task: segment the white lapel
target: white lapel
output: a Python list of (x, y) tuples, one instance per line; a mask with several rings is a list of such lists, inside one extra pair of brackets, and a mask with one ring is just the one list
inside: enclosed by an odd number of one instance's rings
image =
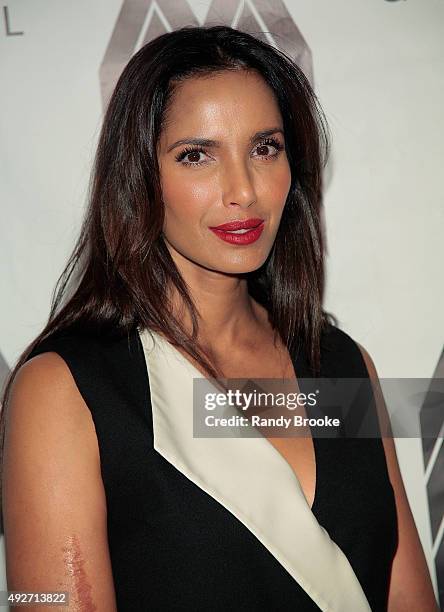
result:
[(294, 472), (282, 456), (265, 437), (193, 438), (193, 377), (203, 378), (202, 374), (170, 343), (157, 332), (139, 331), (146, 361), (151, 397), (155, 450), (194, 483), (220, 503), (243, 523), (274, 556), (324, 612), (372, 612), (368, 601), (347, 557), (316, 519), (309, 506)]

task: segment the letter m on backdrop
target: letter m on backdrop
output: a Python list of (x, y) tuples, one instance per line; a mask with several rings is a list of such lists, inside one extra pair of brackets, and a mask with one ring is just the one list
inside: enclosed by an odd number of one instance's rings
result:
[(164, 33), (186, 26), (211, 25), (227, 25), (248, 33), (277, 47), (291, 57), (300, 66), (313, 86), (312, 61), (310, 49), (285, 6), (281, 0), (272, 0), (268, 2), (263, 0), (213, 0), (203, 23), (199, 23), (189, 3), (185, 0), (124, 0), (102, 62), (99, 73), (103, 108), (105, 108), (121, 72), (133, 54), (149, 41)]

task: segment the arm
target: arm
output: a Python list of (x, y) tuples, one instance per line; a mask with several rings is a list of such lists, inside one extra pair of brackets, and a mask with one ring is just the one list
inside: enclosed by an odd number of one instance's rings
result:
[[(67, 364), (57, 353), (47, 352), (32, 358), (21, 367), (14, 381), (6, 416), (3, 476), (3, 507), (7, 582), (9, 590), (31, 591), (69, 591), (70, 603), (68, 607), (53, 606), (53, 610), (84, 612), (116, 612), (116, 604), (107, 537), (106, 502), (100, 470), (100, 459), (97, 438), (91, 414), (76, 385)], [(34, 605), (26, 607), (28, 611), (47, 610), (45, 606)]]
[[(409, 504), (399, 468), (393, 437), (382, 437), (386, 458), (389, 477), (394, 490), (397, 510), (399, 543), (394, 559), (392, 569), (388, 603), (388, 612), (439, 612), (434, 593), (424, 553)], [(365, 349), (357, 342), (367, 367), (374, 391), (379, 420), (381, 425), (381, 432), (391, 432), (389, 419), (378, 377), (374, 363)]]

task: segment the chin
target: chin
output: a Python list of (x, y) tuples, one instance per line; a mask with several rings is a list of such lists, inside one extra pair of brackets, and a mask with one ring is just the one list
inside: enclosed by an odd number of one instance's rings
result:
[(242, 274), (252, 272), (256, 270), (261, 267), (266, 260), (266, 257), (243, 257), (240, 254), (237, 259), (229, 261), (220, 262), (213, 269), (222, 273), (231, 274)]

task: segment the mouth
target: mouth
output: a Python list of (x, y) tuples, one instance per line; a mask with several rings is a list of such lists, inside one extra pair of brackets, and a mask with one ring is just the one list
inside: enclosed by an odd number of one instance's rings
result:
[(245, 232), (256, 228), (264, 222), (264, 220), (260, 218), (251, 218), (244, 220), (236, 220), (232, 221), (216, 226), (210, 227), (210, 229), (215, 230), (226, 231), (238, 233), (245, 233)]
[[(248, 245), (257, 241), (260, 237), (264, 228), (264, 220), (257, 220), (249, 220), (248, 222), (232, 222), (219, 226), (209, 228), (214, 234), (224, 241), (234, 245)], [(246, 223), (250, 223), (250, 227), (235, 227), (240, 224), (245, 225)]]

